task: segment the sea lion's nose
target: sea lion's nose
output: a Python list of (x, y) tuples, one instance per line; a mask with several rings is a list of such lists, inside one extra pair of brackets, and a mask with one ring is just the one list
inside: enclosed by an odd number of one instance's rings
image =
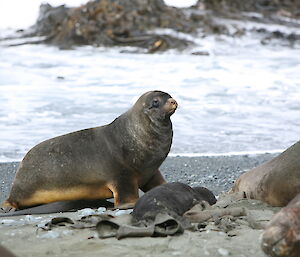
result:
[(178, 106), (178, 105), (175, 99), (171, 98), (168, 99), (169, 104), (173, 106), (174, 109), (175, 107), (175, 110)]

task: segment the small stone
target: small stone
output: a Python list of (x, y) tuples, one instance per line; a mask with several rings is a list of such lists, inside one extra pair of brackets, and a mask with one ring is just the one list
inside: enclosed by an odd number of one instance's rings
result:
[(79, 210), (78, 213), (79, 216), (86, 216), (95, 214), (95, 210), (94, 210), (90, 208), (84, 208), (86, 209)]
[(126, 210), (118, 210), (115, 212), (115, 216), (118, 216), (126, 214), (130, 214), (133, 210), (134, 209), (128, 209)]
[(219, 248), (218, 251), (219, 254), (223, 256), (228, 256), (229, 255), (229, 251), (228, 250), (223, 248)]
[(209, 56), (209, 52), (205, 51), (196, 51), (198, 52), (193, 52), (192, 55), (205, 56)]
[(28, 224), (36, 222), (38, 222), (43, 218), (41, 217), (33, 216), (31, 215), (27, 215), (24, 217), (24, 221)]
[(97, 213), (100, 214), (104, 213), (106, 210), (106, 208), (104, 207), (100, 207), (97, 209)]
[(43, 234), (38, 236), (39, 238), (46, 239), (54, 239), (59, 237), (59, 233), (54, 231), (49, 231)]

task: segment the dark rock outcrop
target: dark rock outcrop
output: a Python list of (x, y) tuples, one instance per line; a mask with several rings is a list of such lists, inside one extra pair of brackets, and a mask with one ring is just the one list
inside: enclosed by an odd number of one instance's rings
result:
[(39, 17), (36, 23), (31, 29), (31, 35), (42, 36), (47, 36), (46, 43), (55, 44), (62, 48), (69, 48), (76, 45), (115, 46), (135, 46), (145, 48), (150, 52), (172, 48), (185, 48), (192, 42), (169, 35), (159, 34), (150, 31), (160, 28), (168, 28), (183, 32), (191, 32), (195, 29), (180, 9), (167, 6), (162, 0), (133, 0), (129, 1), (119, 0), (95, 0), (88, 3), (77, 8), (68, 8), (64, 6), (53, 7), (48, 4), (41, 4)]
[[(75, 46), (87, 45), (100, 46), (133, 46), (143, 50), (132, 50), (150, 53), (172, 49), (182, 50), (194, 44), (181, 33), (192, 34), (202, 37), (209, 35), (225, 35), (231, 37), (241, 37), (249, 33), (258, 38), (262, 45), (276, 43), (292, 46), (300, 42), (300, 37), (299, 33), (292, 32), (268, 30), (262, 25), (269, 24), (283, 25), (287, 27), (300, 28), (300, 0), (200, 0), (193, 6), (189, 8), (178, 8), (167, 6), (163, 0), (94, 0), (75, 8), (69, 8), (63, 5), (56, 7), (46, 4), (41, 5), (38, 19), (35, 25), (24, 31), (19, 31), (18, 35), (4, 40), (24, 38), (24, 42), (10, 43), (5, 44), (11, 46), (23, 44), (44, 43), (55, 45), (63, 49), (69, 49)], [(256, 25), (251, 28), (244, 25), (249, 21), (255, 22)]]
[(289, 17), (300, 18), (300, 0), (199, 0), (197, 5), (204, 4), (207, 9), (213, 10), (218, 12), (227, 14), (235, 12), (252, 12), (261, 13), (266, 16), (276, 14), (276, 13), (285, 16)]

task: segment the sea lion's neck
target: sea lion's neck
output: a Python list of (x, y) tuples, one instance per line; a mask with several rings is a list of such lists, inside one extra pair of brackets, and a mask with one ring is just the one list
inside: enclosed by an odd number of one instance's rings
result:
[(167, 143), (163, 141), (169, 141), (170, 137), (172, 138), (172, 124), (170, 119), (168, 116), (166, 119), (160, 120), (154, 118), (148, 115), (141, 111), (138, 112), (134, 109), (130, 109), (128, 112), (124, 113), (124, 117), (127, 127), (132, 132), (138, 137), (143, 138), (149, 136), (153, 140), (154, 138), (157, 139), (163, 143)]
[[(130, 110), (117, 118), (114, 122), (109, 125), (112, 130), (112, 137), (119, 137), (114, 139), (121, 144), (118, 145), (124, 149), (124, 156), (126, 155), (127, 163), (133, 161), (132, 165), (139, 169), (158, 168), (169, 152), (171, 146), (173, 133), (172, 130), (172, 124), (170, 120), (155, 122), (147, 117), (144, 113), (136, 113)], [(121, 128), (123, 129), (118, 133), (114, 133), (113, 131)]]

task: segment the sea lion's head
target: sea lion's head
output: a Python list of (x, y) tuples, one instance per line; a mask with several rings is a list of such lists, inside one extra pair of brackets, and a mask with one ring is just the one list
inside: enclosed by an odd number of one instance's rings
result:
[(193, 187), (193, 189), (196, 195), (196, 197), (198, 201), (202, 201), (202, 200), (206, 201), (211, 205), (215, 204), (217, 201), (217, 200), (214, 194), (208, 189), (204, 187)]
[(143, 113), (148, 116), (151, 120), (160, 120), (162, 121), (170, 118), (170, 116), (174, 113), (177, 108), (178, 105), (175, 99), (174, 99), (167, 93), (160, 91), (149, 91), (142, 95), (138, 100), (136, 104), (137, 105), (141, 106), (142, 108)]

